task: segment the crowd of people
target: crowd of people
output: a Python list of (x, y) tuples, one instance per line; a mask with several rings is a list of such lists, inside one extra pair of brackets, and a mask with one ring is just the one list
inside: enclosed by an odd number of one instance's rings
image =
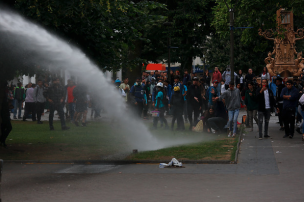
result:
[[(133, 107), (139, 117), (147, 119), (147, 112), (153, 113), (153, 129), (157, 129), (158, 123), (160, 121), (160, 127), (170, 128), (174, 130), (175, 120), (177, 124), (176, 130), (185, 130), (185, 123), (189, 122), (189, 130), (196, 130), (200, 124), (203, 131), (217, 133), (221, 133), (229, 129), (228, 137), (235, 137), (238, 129), (238, 118), (241, 107), (245, 109), (247, 113), (245, 123), (247, 128), (252, 131), (254, 126), (253, 119), (258, 126), (259, 139), (270, 137), (268, 130), (270, 116), (278, 115), (279, 120), (280, 130), (285, 131), (284, 138), (288, 137), (293, 139), (295, 128), (295, 120), (297, 128), (296, 131), (304, 135), (304, 124), (300, 127), (302, 120), (302, 115), (304, 108), (304, 97), (302, 92), (304, 85), (304, 77), (283, 78), (279, 75), (272, 78), (264, 66), (262, 73), (255, 75), (252, 69), (248, 69), (248, 73), (244, 74), (241, 69), (237, 73), (231, 72), (228, 66), (225, 71), (221, 72), (217, 66), (214, 70), (210, 75), (208, 70), (201, 76), (184, 71), (182, 77), (180, 71), (170, 72), (170, 81), (166, 72), (143, 72), (142, 76), (137, 78), (136, 82), (130, 87), (126, 78), (122, 84), (118, 81), (117, 87), (124, 92), (126, 101)], [(165, 114), (173, 116), (171, 125), (168, 124)], [(231, 74), (234, 74), (234, 81), (231, 80)]]
[[(203, 75), (191, 74), (186, 70), (181, 74), (179, 70), (170, 73), (157, 71), (143, 72), (142, 76), (137, 78), (133, 85), (129, 85), (128, 78), (112, 80), (114, 84), (128, 107), (139, 118), (146, 120), (152, 113), (153, 123), (152, 129), (157, 129), (160, 121), (160, 127), (173, 130), (176, 122), (176, 130), (185, 130), (185, 123), (189, 123), (189, 131), (205, 131), (211, 133), (222, 133), (228, 130), (228, 137), (235, 137), (238, 129), (238, 118), (240, 109), (244, 108), (247, 112), (245, 124), (253, 132), (253, 119), (258, 127), (259, 139), (271, 137), (268, 132), (269, 121), (271, 115), (278, 115), (280, 130), (285, 131), (284, 137), (293, 138), (296, 124), (296, 131), (301, 134), (304, 141), (304, 124), (300, 125), (304, 116), (304, 97), (303, 93), (304, 77), (290, 79), (279, 77), (271, 77), (264, 66), (261, 74), (255, 75), (251, 68), (246, 75), (240, 70), (236, 73), (231, 71), (229, 67), (221, 73), (217, 66), (211, 74), (206, 70)], [(6, 86), (5, 96), (8, 101), (2, 103), (1, 117), (2, 119), (0, 143), (6, 147), (5, 141), (12, 128), (10, 123), (11, 113), (13, 114), (13, 119), (17, 119), (37, 121), (37, 124), (42, 124), (41, 116), (49, 112), (49, 124), (50, 130), (54, 130), (53, 120), (55, 110), (58, 113), (62, 130), (70, 129), (66, 124), (67, 119), (77, 126), (86, 126), (87, 120), (88, 107), (92, 108), (91, 117), (100, 117), (101, 106), (88, 91), (85, 85), (79, 82), (76, 86), (71, 79), (66, 86), (61, 86), (59, 78), (53, 78), (51, 82), (37, 81), (37, 85), (30, 83), (24, 88), (20, 82), (15, 86)], [(170, 125), (165, 118), (169, 116), (173, 117)], [(24, 112), (22, 117), (21, 109), (24, 105)], [(235, 76), (231, 81), (231, 74)]]

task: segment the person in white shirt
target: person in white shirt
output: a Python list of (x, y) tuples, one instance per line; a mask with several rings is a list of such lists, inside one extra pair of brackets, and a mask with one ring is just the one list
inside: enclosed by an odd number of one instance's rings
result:
[(225, 80), (224, 82), (222, 79), (221, 83), (220, 87), (221, 85), (221, 89), (220, 93), (222, 94), (226, 91), (225, 84)]
[(268, 134), (268, 127), (270, 118), (270, 114), (273, 110), (275, 106), (275, 101), (273, 93), (270, 89), (268, 89), (267, 81), (268, 80), (264, 79), (262, 81), (262, 87), (258, 89), (257, 89), (256, 93), (258, 105), (258, 118), (259, 124), (258, 122), (259, 130), (259, 139), (261, 140), (263, 139), (263, 135), (262, 131), (263, 127), (263, 119), (265, 119), (264, 134), (264, 138), (266, 138), (270, 137)]

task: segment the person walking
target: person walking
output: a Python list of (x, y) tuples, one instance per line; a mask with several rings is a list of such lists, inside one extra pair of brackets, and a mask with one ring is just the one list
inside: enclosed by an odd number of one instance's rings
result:
[(258, 126), (258, 121), (257, 114), (258, 106), (256, 93), (256, 89), (254, 89), (254, 86), (252, 82), (248, 83), (248, 88), (245, 93), (245, 103), (247, 111), (249, 126), (251, 129), (252, 132), (253, 130), (253, 118)]
[(29, 87), (26, 91), (25, 106), (24, 110), (23, 121), (27, 121), (26, 120), (28, 117), (30, 113), (32, 117), (32, 121), (36, 121), (36, 114), (35, 99), (35, 95), (34, 93), (36, 85), (31, 83), (30, 82)]
[(62, 131), (63, 130), (67, 130), (70, 129), (70, 128), (66, 126), (66, 123), (64, 117), (63, 107), (62, 103), (64, 102), (65, 95), (63, 87), (60, 85), (60, 81), (59, 78), (54, 78), (53, 81), (52, 86), (48, 88), (47, 94), (47, 98), (49, 102), (50, 106), (49, 122), (50, 130), (54, 130), (53, 122), (54, 112), (56, 109), (58, 113), (60, 118)]
[(183, 116), (182, 118), (183, 113), (184, 97), (179, 91), (180, 91), (180, 89), (177, 85), (175, 88), (174, 86), (174, 92), (175, 92), (171, 98), (171, 101), (169, 105), (171, 108), (172, 113), (173, 117), (172, 119), (171, 130), (175, 129), (174, 128), (174, 125), (176, 119), (177, 121), (177, 130), (183, 130), (185, 129), (184, 125)]
[(225, 100), (226, 107), (228, 111), (229, 120), (228, 121), (227, 125), (229, 126), (230, 130), (228, 137), (234, 137), (236, 136), (237, 128), (237, 121), (241, 104), (244, 101), (242, 101), (239, 89), (235, 88), (234, 87), (234, 82), (231, 81), (229, 84), (229, 89), (223, 93), (223, 94), (218, 97), (214, 98), (215, 101), (220, 100), (220, 101)]
[[(293, 82), (291, 80), (287, 80), (289, 81), (286, 81), (286, 87), (284, 88), (283, 89), (280, 95), (283, 100), (283, 110), (282, 115), (284, 118), (285, 136), (284, 134), (283, 138), (290, 137), (288, 138), (293, 138), (294, 132), (295, 117), (295, 113), (297, 108), (299, 93), (298, 89), (297, 89), (293, 86)], [(279, 108), (276, 109), (279, 111)]]
[(264, 138), (269, 138), (268, 131), (269, 122), (270, 118), (270, 114), (273, 109), (275, 106), (275, 101), (273, 92), (268, 88), (268, 83), (267, 79), (263, 79), (261, 83), (262, 85), (262, 87), (257, 89), (256, 94), (258, 102), (258, 111), (259, 135), (259, 139), (262, 140), (263, 138), (263, 132), (262, 134), (263, 126), (263, 119), (265, 119), (264, 130)]
[(17, 119), (16, 114), (17, 116), (17, 109), (19, 109), (18, 112), (18, 119), (22, 119), (21, 118), (22, 102), (23, 103), (25, 99), (25, 90), (22, 86), (21, 82), (20, 81), (17, 85), (17, 87), (15, 87), (14, 92), (14, 104), (15, 102), (14, 106), (15, 106), (13, 111), (14, 117), (14, 119)]
[(41, 117), (44, 112), (44, 107), (46, 99), (45, 98), (44, 93), (44, 89), (42, 80), (38, 80), (38, 84), (35, 89), (34, 92), (34, 98), (36, 111), (37, 117), (37, 124), (42, 124)]

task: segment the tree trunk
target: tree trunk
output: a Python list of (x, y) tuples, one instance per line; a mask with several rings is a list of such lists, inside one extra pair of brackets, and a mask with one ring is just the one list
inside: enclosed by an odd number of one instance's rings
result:
[[(138, 65), (134, 67), (131, 69), (127, 69), (126, 72), (126, 77), (129, 78), (129, 85), (132, 86), (134, 82), (135, 82), (137, 77), (141, 76), (142, 70), (142, 64), (138, 64)], [(135, 47), (135, 49), (131, 52), (129, 56), (129, 60), (133, 60), (141, 56), (142, 50), (142, 42), (140, 41), (136, 41), (135, 43), (134, 41)], [(128, 68), (130, 67), (125, 67)]]

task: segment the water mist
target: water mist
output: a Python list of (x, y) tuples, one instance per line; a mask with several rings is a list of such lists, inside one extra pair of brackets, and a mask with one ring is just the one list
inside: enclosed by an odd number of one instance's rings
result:
[(118, 123), (125, 133), (120, 135), (126, 139), (129, 146), (129, 152), (136, 148), (140, 151), (149, 150), (153, 150), (175, 145), (198, 142), (203, 140), (202, 134), (197, 134), (197, 138), (178, 138), (170, 140), (159, 140), (152, 136), (145, 125), (141, 121), (131, 116), (131, 114), (125, 112), (125, 105), (120, 95), (106, 79), (98, 67), (89, 60), (81, 50), (73, 46), (39, 26), (10, 11), (5, 10), (0, 8), (0, 40), (11, 48), (4, 54), (10, 54), (18, 60), (19, 54), (30, 53), (26, 55), (26, 60), (31, 61), (45, 67), (54, 68), (54, 67), (68, 70), (80, 78), (82, 82), (99, 95), (99, 99), (102, 106), (108, 110), (108, 116), (112, 116)]

